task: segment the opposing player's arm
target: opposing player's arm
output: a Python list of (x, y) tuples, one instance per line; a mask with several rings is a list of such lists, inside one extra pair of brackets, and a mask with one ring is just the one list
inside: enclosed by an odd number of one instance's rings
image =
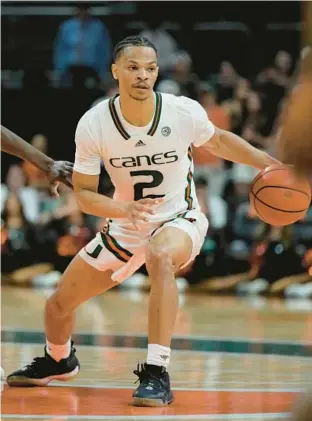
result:
[(66, 161), (56, 161), (44, 154), (27, 142), (11, 131), (3, 126), (1, 126), (1, 150), (31, 163), (46, 174), (50, 182), (51, 190), (54, 196), (58, 196), (57, 188), (59, 181), (72, 188), (71, 179), (73, 164)]
[(38, 168), (44, 171), (48, 171), (49, 167), (53, 162), (53, 160), (28, 143), (20, 137), (8, 129), (1, 125), (1, 150), (5, 152), (18, 157), (33, 164)]
[(201, 145), (215, 155), (227, 160), (238, 163), (248, 165), (261, 170), (272, 164), (279, 164), (280, 162), (265, 152), (254, 147), (240, 137), (230, 132), (215, 127), (215, 133), (207, 142)]

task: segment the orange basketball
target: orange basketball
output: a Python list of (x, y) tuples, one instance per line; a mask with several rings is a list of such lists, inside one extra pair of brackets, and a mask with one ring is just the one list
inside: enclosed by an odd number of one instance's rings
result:
[(311, 202), (311, 187), (309, 181), (305, 178), (296, 176), (290, 166), (280, 164), (269, 166), (260, 172), (255, 178), (250, 190), (250, 201), (260, 219), (274, 226), (283, 226), (291, 224), (303, 218)]

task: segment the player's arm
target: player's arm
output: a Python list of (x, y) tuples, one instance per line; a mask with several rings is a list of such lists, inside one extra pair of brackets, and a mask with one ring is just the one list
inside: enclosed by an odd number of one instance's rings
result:
[(72, 188), (71, 177), (73, 164), (66, 161), (55, 161), (38, 150), (27, 142), (11, 131), (3, 126), (1, 126), (1, 150), (31, 163), (39, 169), (46, 173), (51, 185), (52, 193), (57, 196), (57, 186), (59, 181)]
[(215, 131), (212, 137), (205, 143), (202, 146), (215, 155), (227, 160), (238, 163), (248, 165), (261, 170), (272, 164), (279, 164), (280, 162), (265, 152), (256, 148), (235, 134), (215, 127)]
[(84, 213), (89, 214), (103, 218), (126, 218), (128, 213), (129, 203), (127, 202), (120, 202), (98, 193), (99, 175), (89, 175), (78, 172), (74, 170), (73, 175), (73, 183), (75, 195), (80, 208)]

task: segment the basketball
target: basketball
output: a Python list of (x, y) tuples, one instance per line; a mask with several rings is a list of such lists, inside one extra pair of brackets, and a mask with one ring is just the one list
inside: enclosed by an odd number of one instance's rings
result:
[(260, 219), (269, 224), (275, 226), (283, 226), (291, 224), (303, 218), (309, 208), (311, 200), (311, 187), (307, 178), (297, 176), (290, 166), (280, 164), (276, 164), (268, 167), (261, 171), (255, 178), (250, 190), (250, 199), (255, 211)]

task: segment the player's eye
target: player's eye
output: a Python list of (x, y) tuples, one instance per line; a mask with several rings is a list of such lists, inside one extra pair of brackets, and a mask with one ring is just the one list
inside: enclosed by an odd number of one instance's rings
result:
[(129, 70), (133, 71), (137, 70), (137, 66), (129, 66)]
[(152, 72), (156, 71), (156, 68), (155, 67), (151, 67), (147, 70), (150, 72)]

